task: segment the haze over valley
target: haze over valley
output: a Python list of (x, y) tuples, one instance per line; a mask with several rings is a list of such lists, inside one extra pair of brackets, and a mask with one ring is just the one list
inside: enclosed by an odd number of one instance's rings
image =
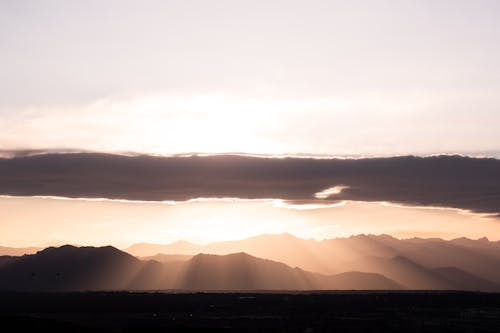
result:
[[(385, 235), (362, 235), (318, 241), (301, 239), (288, 234), (275, 235), (263, 235), (243, 240), (214, 243), (203, 246), (182, 242), (163, 245), (153, 244), (136, 244), (126, 249), (127, 253), (112, 247), (77, 247), (73, 246), (51, 247), (21, 256), (12, 256), (14, 249), (4, 248), (0, 260), (0, 289), (23, 291), (76, 291), (135, 290), (221, 291), (360, 290), (467, 290), (500, 291), (500, 247), (500, 242), (491, 242), (486, 239), (473, 240), (465, 238), (450, 240), (417, 238), (401, 240)], [(34, 249), (24, 249), (28, 253)], [(138, 256), (157, 253), (151, 256)]]

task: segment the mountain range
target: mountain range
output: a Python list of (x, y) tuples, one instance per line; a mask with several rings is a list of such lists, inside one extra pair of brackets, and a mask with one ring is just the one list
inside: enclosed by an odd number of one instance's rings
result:
[(112, 247), (76, 247), (68, 245), (56, 248), (51, 247), (30, 255), (18, 257), (2, 257), (4, 264), (0, 266), (0, 290), (33, 291), (133, 290), (185, 290), (190, 291), (243, 290), (313, 290), (336, 289), (402, 289), (401, 285), (379, 274), (372, 273), (350, 272), (333, 275), (323, 275), (288, 266), (282, 263), (254, 257), (244, 253), (237, 253), (221, 256), (217, 255), (199, 254), (186, 261), (163, 263), (152, 260), (142, 260)]
[(318, 241), (302, 239), (288, 234), (275, 235), (262, 235), (242, 240), (199, 245), (183, 242), (168, 244), (136, 244), (123, 251), (110, 246), (102, 247), (78, 247), (67, 245), (60, 247), (50, 247), (31, 254), (19, 256), (0, 256), (0, 290), (61, 291), (104, 290), (184, 290), (188, 291), (231, 290), (395, 290), (400, 289), (423, 290), (467, 290), (500, 291), (500, 243), (484, 239), (474, 240), (463, 238), (451, 240), (414, 238), (401, 240), (387, 235), (362, 235)]
[(435, 238), (421, 238), (399, 239), (386, 235), (359, 235), (343, 238), (328, 239), (320, 241), (298, 238), (288, 233), (278, 235), (261, 235), (241, 240), (211, 243), (206, 245), (198, 245), (183, 241), (167, 244), (149, 244), (145, 243), (135, 244), (124, 250), (132, 254), (161, 261), (171, 258), (173, 254), (186, 256), (198, 253), (209, 253), (223, 255), (238, 251), (242, 251), (251, 255), (285, 263), (290, 266), (324, 274), (337, 274), (349, 271), (357, 271), (377, 273), (385, 276), (411, 289), (439, 289), (496, 290), (500, 284), (500, 242), (483, 238), (476, 240), (465, 238), (446, 240)]

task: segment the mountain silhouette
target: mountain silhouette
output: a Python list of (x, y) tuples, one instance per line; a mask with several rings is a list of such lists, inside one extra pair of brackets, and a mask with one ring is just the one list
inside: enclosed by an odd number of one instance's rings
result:
[(7, 289), (39, 291), (52, 290), (62, 291), (79, 290), (115, 290), (126, 289), (129, 281), (132, 277), (141, 267), (141, 261), (130, 255), (110, 246), (98, 248), (90, 247), (76, 247), (67, 245), (57, 248), (53, 247), (47, 248), (32, 255), (26, 255), (21, 257), (9, 264), (3, 265), (0, 269), (0, 288)]
[[(500, 291), (500, 265), (499, 242), (492, 242), (486, 239), (474, 240), (463, 238), (448, 241), (436, 238), (427, 239), (415, 238), (402, 240), (386, 235), (362, 235), (318, 241), (302, 239), (289, 234), (276, 235), (262, 235), (242, 240), (199, 245), (183, 242), (163, 245), (145, 244), (130, 247), (128, 251), (173, 251), (148, 257), (138, 258), (110, 246), (102, 248), (65, 246), (48, 248), (31, 255), (17, 256), (0, 256), (0, 289), (23, 290), (277, 290), (360, 289), (478, 290)], [(178, 254), (183, 251), (192, 253)]]
[(314, 274), (306, 272), (300, 269), (294, 269), (284, 264), (268, 260), (256, 258), (243, 253), (236, 253), (224, 256), (201, 254), (197, 255), (187, 262), (186, 269), (182, 280), (181, 289), (214, 290), (257, 290), (261, 289), (274, 290), (278, 289), (285, 290), (301, 290), (322, 289), (320, 284), (316, 280)]
[(19, 257), (11, 256), (0, 256), (0, 267), (1, 267), (5, 265), (9, 264), (19, 259), (17, 258)]
[[(476, 282), (481, 286), (500, 286), (500, 242), (492, 242), (484, 238), (477, 240), (462, 238), (451, 240), (414, 238), (408, 239), (398, 239), (388, 235), (359, 235), (342, 238), (327, 239), (321, 241), (302, 239), (289, 234), (261, 235), (242, 240), (210, 243), (206, 245), (198, 245), (185, 242), (178, 242), (171, 244), (141, 244), (141, 248), (134, 245), (125, 250), (133, 254), (155, 253), (193, 255), (200, 253), (208, 253), (222, 255), (238, 252), (244, 252), (254, 256), (284, 263), (290, 266), (327, 275), (337, 274), (349, 271), (371, 272), (381, 274), (409, 288), (416, 289), (477, 289)], [(455, 268), (458, 276), (453, 279), (433, 270), (444, 267)]]
[(298, 268), (293, 268), (282, 263), (254, 257), (244, 253), (237, 253), (223, 256), (200, 254), (192, 258), (187, 264), (183, 279), (182, 289), (192, 289), (199, 290), (210, 289), (221, 290), (225, 289), (234, 290), (311, 290), (342, 289), (401, 289), (401, 285), (378, 274), (355, 272), (349, 272), (330, 276), (308, 272)]
[(370, 290), (393, 290), (404, 289), (404, 286), (391, 279), (388, 278), (383, 275), (375, 273), (371, 273), (351, 271), (352, 272), (346, 272), (324, 277), (324, 285), (330, 288), (324, 288), (327, 289), (352, 290), (360, 289), (359, 286), (363, 286), (363, 289)]
[(349, 267), (352, 269), (359, 269), (362, 267), (367, 271), (386, 275), (386, 276), (399, 282), (411, 289), (430, 290), (437, 290), (454, 289), (452, 285), (445, 279), (441, 276), (418, 264), (402, 256), (397, 256), (391, 259), (376, 257), (367, 257), (354, 263)]
[(434, 269), (434, 273), (435, 272), (450, 282), (454, 287), (453, 289), (460, 290), (470, 290), (493, 291), (500, 291), (500, 284), (495, 283), (481, 278), (473, 274), (464, 271), (455, 267), (441, 267)]
[[(340, 272), (335, 270), (325, 271), (317, 268), (331, 261), (331, 253), (326, 252), (322, 249), (318, 248), (315, 241), (302, 239), (286, 233), (278, 235), (261, 235), (241, 240), (216, 242), (205, 245), (200, 245), (191, 243), (184, 241), (180, 241), (169, 244), (148, 244), (146, 243), (134, 244), (124, 251), (139, 257), (146, 257), (150, 258), (158, 254), (173, 254), (194, 255), (201, 253), (217, 254), (222, 255), (240, 252), (244, 252), (257, 257), (265, 258), (276, 261), (283, 262), (293, 267), (297, 266), (307, 270), (316, 271), (328, 274)], [(321, 258), (324, 253), (325, 257)]]
[(18, 257), (0, 267), (0, 290), (45, 291), (123, 290), (303, 290), (336, 289), (401, 289), (401, 285), (381, 275), (370, 273), (352, 272), (331, 276), (313, 273), (297, 268), (293, 268), (282, 263), (254, 257), (244, 253), (238, 253), (221, 256), (215, 255), (199, 254), (189, 260), (164, 263), (152, 260), (142, 261), (113, 247), (76, 247), (67, 245), (57, 248), (51, 247), (31, 255)]

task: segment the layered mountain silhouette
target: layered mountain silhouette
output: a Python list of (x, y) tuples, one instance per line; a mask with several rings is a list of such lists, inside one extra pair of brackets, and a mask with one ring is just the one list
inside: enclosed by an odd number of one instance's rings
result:
[(199, 254), (186, 261), (162, 263), (153, 260), (143, 261), (112, 247), (76, 247), (68, 245), (56, 248), (48, 248), (32, 255), (25, 255), (21, 257), (11, 258), (0, 267), (0, 290), (43, 291), (123, 290), (308, 290), (331, 289), (402, 289), (401, 285), (379, 274), (355, 272), (348, 272), (336, 275), (323, 275), (288, 266), (282, 263), (254, 257), (244, 253), (236, 253), (224, 256)]
[(143, 266), (142, 262), (135, 257), (111, 247), (104, 247), (100, 248), (86, 247), (79, 248), (67, 245), (57, 248), (52, 247), (43, 250), (33, 255), (24, 255), (0, 267), (0, 288), (4, 289), (27, 290), (35, 291), (40, 290), (49, 290), (68, 291), (73, 290), (126, 289), (130, 280)]
[[(278, 235), (263, 235), (242, 240), (199, 245), (183, 242), (164, 245), (136, 244), (127, 249), (128, 253), (112, 247), (77, 247), (68, 245), (60, 247), (50, 247), (33, 254), (18, 256), (0, 256), (0, 290), (51, 291), (112, 290), (329, 290), (407, 289), (418, 290), (469, 290), (500, 291), (500, 242), (491, 242), (486, 239), (473, 240), (464, 238), (447, 241), (435, 238), (428, 239), (416, 238), (402, 240), (386, 235), (363, 235), (319, 241), (302, 239), (288, 234)], [(147, 258), (138, 255), (159, 252)]]
[[(280, 235), (262, 235), (238, 241), (217, 242), (206, 245), (199, 245), (182, 242), (163, 245), (159, 244), (135, 244), (125, 251), (138, 256), (159, 253), (189, 256), (202, 252), (222, 255), (242, 251), (251, 255), (285, 263), (290, 266), (328, 275), (337, 274), (349, 271), (357, 271), (377, 273), (393, 280), (410, 289), (446, 289), (469, 290), (500, 290), (500, 242), (491, 242), (484, 238), (477, 240), (461, 238), (448, 241), (436, 238), (425, 239), (415, 238), (402, 240), (386, 235), (359, 235), (346, 238), (338, 238), (319, 241), (302, 239), (289, 234)], [(161, 256), (155, 256), (158, 260), (162, 261)]]

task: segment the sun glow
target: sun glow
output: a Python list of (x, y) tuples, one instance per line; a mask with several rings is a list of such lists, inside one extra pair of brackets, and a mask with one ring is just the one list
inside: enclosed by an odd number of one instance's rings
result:
[[(302, 127), (306, 119), (318, 119), (325, 115), (334, 114), (337, 120), (343, 119), (350, 122), (350, 110), (368, 107), (367, 102), (360, 103), (344, 98), (286, 99), (247, 98), (222, 94), (198, 95), (159, 95), (115, 96), (100, 99), (84, 105), (72, 106), (57, 106), (29, 108), (19, 112), (17, 119), (19, 124), (10, 124), (9, 130), (3, 131), (0, 124), (0, 147), (15, 147), (21, 149), (43, 149), (49, 147), (60, 147), (63, 141), (65, 147), (74, 148), (85, 146), (87, 150), (113, 152), (137, 152), (163, 155), (197, 153), (220, 153), (279, 154), (296, 154), (300, 152), (308, 152), (309, 142), (297, 139), (293, 134), (295, 128), (312, 140), (324, 139), (321, 133)], [(332, 152), (315, 145), (318, 149), (310, 153), (331, 156)], [(71, 132), (62, 132), (60, 128), (71, 128)], [(338, 128), (336, 132), (340, 135), (346, 129)], [(34, 117), (36, 121), (26, 121)], [(27, 141), (35, 136), (36, 140)]]
[(326, 199), (334, 195), (339, 194), (343, 191), (343, 190), (349, 188), (346, 186), (333, 186), (335, 187), (331, 187), (319, 192), (315, 193), (314, 197), (318, 199)]
[[(194, 200), (183, 202), (142, 202), (115, 200), (62, 199), (47, 197), (5, 197), (0, 197), (0, 233), (3, 237), (3, 246), (43, 246), (69, 243), (84, 245), (112, 245), (126, 247), (135, 242), (168, 243), (183, 240), (201, 244), (217, 241), (241, 239), (262, 234), (275, 234), (288, 233), (304, 238), (323, 239), (363, 233), (381, 234), (385, 233), (400, 237), (412, 237), (417, 236), (451, 238), (464, 236), (478, 238), (487, 235), (491, 240), (500, 239), (496, 219), (476, 214), (465, 214), (453, 209), (389, 206), (379, 203), (353, 202), (348, 201), (323, 205), (296, 204), (275, 200), (245, 200), (232, 198)], [(469, 227), (472, 222), (475, 226), (474, 230)]]

